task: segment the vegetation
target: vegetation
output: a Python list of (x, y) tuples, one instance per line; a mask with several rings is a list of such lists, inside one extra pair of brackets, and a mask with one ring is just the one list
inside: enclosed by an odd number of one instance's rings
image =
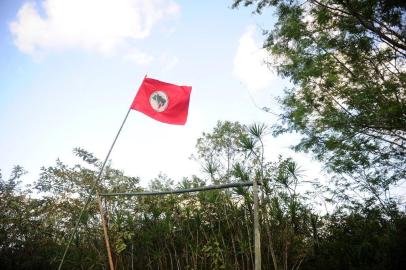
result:
[(299, 132), (302, 136), (302, 141), (294, 148), (299, 151), (310, 151), (331, 171), (337, 174), (340, 182), (362, 192), (367, 192), (376, 200), (383, 200), (390, 192), (390, 188), (405, 179), (406, 165), (406, 25), (406, 1), (352, 0), (234, 0), (234, 7), (255, 5), (255, 13), (260, 13), (267, 8), (271, 8), (275, 13), (277, 20), (273, 28), (265, 32), (266, 40), (263, 47), (272, 55), (274, 61), (270, 63), (282, 77), (289, 78), (294, 85), (280, 101), (284, 112), (281, 116), (281, 125), (276, 126), (274, 131), (277, 136), (288, 132)]
[[(219, 122), (211, 133), (204, 133), (197, 143), (195, 157), (203, 166), (205, 176), (186, 178), (176, 184), (164, 175), (160, 175), (150, 183), (149, 189), (158, 190), (195, 187), (218, 182), (247, 181), (255, 176), (262, 184), (260, 195), (260, 213), (262, 257), (262, 269), (402, 269), (406, 264), (403, 254), (406, 247), (406, 217), (393, 203), (383, 208), (369, 202), (340, 204), (331, 214), (318, 212), (313, 200), (314, 194), (299, 192), (303, 187), (300, 167), (291, 159), (281, 158), (275, 162), (267, 162), (262, 141), (268, 132), (266, 125), (256, 124), (247, 127), (239, 123)], [(117, 269), (253, 269), (253, 200), (250, 188), (241, 187), (228, 190), (156, 197), (111, 198), (103, 202), (109, 215), (109, 230)], [(80, 210), (101, 165), (100, 161), (91, 154), (82, 149), (75, 149), (74, 153), (83, 160), (82, 164), (70, 167), (58, 160), (54, 166), (42, 169), (41, 178), (29, 189), (20, 187), (20, 180), (24, 173), (22, 167), (15, 167), (9, 179), (0, 178), (0, 200), (3, 210), (0, 216), (0, 269), (35, 269), (56, 268), (58, 264)], [(85, 213), (62, 269), (107, 269), (107, 259), (97, 206), (94, 202)], [(98, 190), (112, 192), (140, 191), (139, 178), (129, 177), (108, 165)]]
[[(237, 122), (219, 122), (212, 132), (202, 134), (198, 140), (193, 158), (202, 165), (203, 176), (192, 176), (176, 182), (162, 174), (150, 182), (150, 190), (178, 189), (256, 179), (260, 182), (260, 214), (262, 258), (262, 269), (288, 270), (309, 269), (406, 269), (406, 216), (396, 198), (390, 196), (390, 189), (405, 180), (406, 167), (406, 61), (405, 1), (371, 0), (233, 0), (233, 7), (254, 5), (256, 14), (269, 7), (275, 11), (277, 21), (272, 29), (265, 31), (266, 39), (264, 46), (273, 57), (273, 65), (281, 76), (289, 78), (294, 85), (281, 100), (282, 109), (281, 124), (270, 128), (263, 124), (244, 125)], [(252, 193), (250, 188), (241, 187), (225, 190), (156, 197), (110, 198), (104, 200), (116, 269), (254, 269)], [(81, 164), (69, 166), (58, 160), (54, 166), (43, 168), (40, 178), (31, 186), (21, 186), (24, 169), (16, 165), (8, 179), (0, 175), (0, 269), (39, 269), (56, 268), (85, 200), (102, 164), (96, 157), (82, 149), (75, 149), (73, 153), (82, 159)], [(79, 228), (64, 264), (64, 269), (107, 269), (107, 261), (97, 205), (93, 201), (82, 217)], [(271, 163), (267, 158), (263, 138), (272, 132), (275, 136), (295, 131), (302, 135), (302, 141), (294, 147), (298, 151), (310, 151), (332, 174), (332, 181), (325, 186), (318, 182), (305, 186), (301, 167), (293, 159), (281, 157)], [(130, 177), (108, 165), (97, 188), (102, 192), (142, 191), (138, 178)], [(320, 196), (328, 211), (321, 211), (314, 198)]]

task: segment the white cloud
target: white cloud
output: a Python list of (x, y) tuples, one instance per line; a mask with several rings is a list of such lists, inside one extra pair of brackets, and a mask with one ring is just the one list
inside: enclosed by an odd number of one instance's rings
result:
[[(179, 6), (172, 0), (44, 0), (40, 8), (32, 2), (25, 3), (18, 12), (16, 20), (10, 23), (10, 30), (13, 35), (15, 44), (22, 52), (34, 55), (49, 50), (61, 50), (69, 48), (77, 48), (105, 53), (112, 53), (119, 47), (125, 45), (134, 40), (147, 38), (155, 24), (159, 21), (178, 14), (180, 10)], [(145, 58), (139, 61), (146, 61)], [(145, 56), (136, 56), (143, 58)]]
[(270, 86), (271, 82), (277, 78), (275, 74), (267, 67), (266, 62), (269, 57), (267, 53), (254, 38), (256, 27), (250, 26), (242, 36), (239, 41), (239, 45), (234, 60), (233, 75), (245, 85), (250, 91), (256, 91), (264, 89)]

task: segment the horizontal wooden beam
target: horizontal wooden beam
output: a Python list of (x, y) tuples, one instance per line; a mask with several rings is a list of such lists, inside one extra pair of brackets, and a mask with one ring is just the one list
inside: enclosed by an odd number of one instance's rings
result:
[(195, 192), (219, 189), (231, 188), (235, 187), (252, 186), (254, 182), (234, 182), (236, 183), (232, 183), (217, 185), (213, 185), (205, 186), (194, 188), (177, 190), (161, 191), (136, 192), (122, 193), (104, 193), (98, 194), (101, 196), (107, 197), (116, 196), (150, 196), (159, 195), (178, 194)]

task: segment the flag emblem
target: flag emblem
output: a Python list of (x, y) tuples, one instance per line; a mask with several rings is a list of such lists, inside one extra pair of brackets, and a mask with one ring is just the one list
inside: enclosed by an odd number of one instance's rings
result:
[(157, 112), (161, 112), (165, 111), (168, 106), (169, 101), (168, 98), (168, 97), (164, 91), (157, 90), (150, 95), (149, 102), (152, 108)]

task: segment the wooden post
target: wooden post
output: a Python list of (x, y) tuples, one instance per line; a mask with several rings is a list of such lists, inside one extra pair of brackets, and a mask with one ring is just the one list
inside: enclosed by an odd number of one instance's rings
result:
[(105, 217), (105, 213), (103, 209), (101, 200), (98, 192), (96, 192), (97, 202), (98, 202), (101, 218), (102, 225), (104, 234), (105, 243), (108, 255), (109, 264), (110, 266), (110, 270), (114, 270), (114, 266), (112, 256), (111, 250), (108, 233), (108, 230)]
[(260, 237), (259, 216), (259, 212), (258, 214), (259, 209), (258, 190), (258, 185), (256, 177), (254, 177), (253, 182), (253, 189), (254, 209), (254, 244), (255, 250), (254, 248), (255, 254), (255, 270), (261, 270), (261, 252)]

